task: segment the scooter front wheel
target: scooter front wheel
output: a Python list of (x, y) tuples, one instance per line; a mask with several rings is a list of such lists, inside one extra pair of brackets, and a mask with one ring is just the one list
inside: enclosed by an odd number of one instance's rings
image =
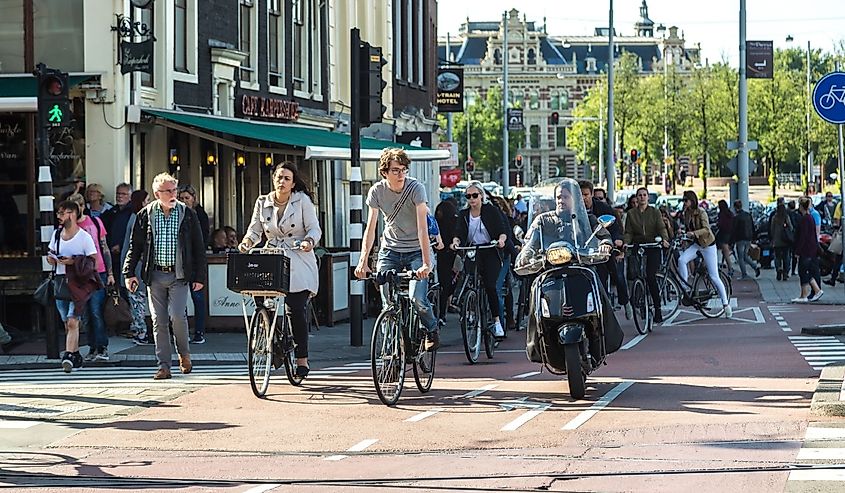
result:
[(566, 368), (570, 394), (574, 400), (579, 400), (584, 398), (585, 394), (585, 376), (582, 369), (581, 362), (581, 356), (578, 344), (565, 344), (564, 349)]

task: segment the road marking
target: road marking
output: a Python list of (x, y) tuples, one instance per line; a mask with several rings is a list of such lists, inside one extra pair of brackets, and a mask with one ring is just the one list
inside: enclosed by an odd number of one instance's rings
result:
[[(496, 349), (496, 353), (525, 353), (525, 349)], [(440, 354), (465, 354), (465, 351), (444, 351), (438, 350), (437, 353)]]
[(788, 478), (789, 481), (845, 481), (845, 470), (814, 469), (812, 470), (805, 470), (791, 471)]
[(845, 428), (832, 428), (812, 427), (808, 427), (805, 436), (805, 440), (813, 440), (834, 439), (836, 440), (845, 439)]
[(820, 350), (821, 348), (810, 350), (805, 350), (799, 351), (804, 357), (811, 356), (809, 357), (818, 356), (841, 356), (845, 355), (845, 351), (840, 350), (828, 351)]
[(626, 344), (621, 347), (622, 350), (627, 350), (632, 348), (647, 337), (647, 333), (646, 335), (639, 335), (634, 338)]
[(471, 398), (476, 397), (484, 393), (497, 387), (499, 384), (489, 384), (477, 389), (469, 392), (462, 395), (453, 397), (454, 398)]
[(247, 490), (241, 493), (263, 493), (279, 487), (283, 485), (279, 484), (266, 484), (262, 485), (256, 486)]
[(517, 418), (501, 428), (500, 431), (513, 431), (537, 416), (550, 407), (550, 404), (523, 402), (518, 403), (514, 403), (514, 407), (534, 407), (534, 409), (527, 411)]
[(575, 430), (590, 419), (602, 409), (608, 405), (624, 391), (635, 383), (631, 381), (623, 381), (616, 386), (609, 392), (602, 397), (588, 409), (582, 412), (575, 418), (560, 429), (564, 430)]
[(520, 379), (529, 377), (540, 374), (542, 372), (536, 371), (531, 371), (533, 372), (529, 372), (513, 376), (512, 378), (516, 379)]
[(803, 460), (841, 460), (845, 459), (845, 448), (801, 448), (796, 459)]
[(405, 420), (405, 422), (418, 422), (428, 417), (432, 416), (445, 410), (445, 408), (435, 408), (418, 414), (417, 414)]
[[(368, 439), (362, 441), (346, 450), (349, 452), (359, 452), (364, 450), (370, 446), (378, 442), (378, 439)], [(344, 459), (348, 457), (348, 455), (333, 455), (325, 458), (325, 460), (334, 461), (338, 461)]]
[(27, 429), (42, 423), (43, 422), (33, 421), (9, 420), (4, 420), (0, 419), (0, 429)]
[(787, 322), (783, 321), (778, 321), (778, 324), (782, 327), (790, 325)]
[(784, 332), (792, 332), (792, 329), (788, 327), (781, 327), (781, 330)]

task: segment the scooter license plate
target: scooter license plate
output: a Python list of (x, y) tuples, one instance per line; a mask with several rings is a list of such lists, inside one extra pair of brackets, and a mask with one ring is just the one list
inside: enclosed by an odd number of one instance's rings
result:
[(765, 250), (765, 249), (761, 251), (761, 255), (764, 256), (768, 256), (769, 254), (769, 250)]

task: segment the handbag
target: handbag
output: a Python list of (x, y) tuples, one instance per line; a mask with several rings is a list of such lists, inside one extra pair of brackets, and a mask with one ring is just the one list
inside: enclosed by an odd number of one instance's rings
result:
[(462, 272), (464, 268), (464, 264), (463, 257), (460, 255), (456, 255), (452, 266), (452, 272), (457, 273), (455, 274)]
[(784, 227), (783, 232), (784, 230), (784, 237), (785, 241), (791, 244), (795, 242), (796, 237), (795, 236), (795, 231), (790, 223), (787, 223)]
[(843, 252), (843, 236), (841, 228), (834, 234), (829, 246), (828, 250), (836, 255), (841, 255)]
[(54, 275), (52, 279), (52, 287), (54, 296), (56, 300), (68, 301), (72, 301), (72, 298), (68, 282), (66, 275)]
[[(52, 271), (39, 285), (33, 294), (34, 300), (39, 304), (46, 307), (51, 304), (54, 291), (53, 291), (56, 266), (54, 265)], [(61, 230), (57, 229), (55, 234), (56, 248), (59, 249), (59, 235)]]
[(132, 315), (130, 306), (127, 300), (120, 296), (119, 292), (115, 287), (110, 287), (107, 291), (103, 311), (104, 320), (107, 326), (112, 327), (127, 326), (132, 320)]

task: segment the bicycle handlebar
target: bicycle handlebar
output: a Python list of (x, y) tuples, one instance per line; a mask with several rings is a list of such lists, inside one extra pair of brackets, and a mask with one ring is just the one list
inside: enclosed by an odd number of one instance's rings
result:
[(298, 240), (294, 240), (292, 245), (288, 245), (283, 242), (280, 246), (268, 247), (253, 247), (248, 249), (245, 253), (250, 254), (272, 254), (281, 253), (287, 250), (303, 250), (302, 241)]
[(662, 247), (662, 242), (653, 242), (651, 243), (626, 244), (624, 246), (628, 248), (653, 248)]
[(486, 249), (493, 248), (498, 246), (498, 241), (492, 241), (488, 244), (478, 245), (472, 245), (464, 247), (462, 246), (458, 246), (452, 247), (456, 250), (467, 250)]

